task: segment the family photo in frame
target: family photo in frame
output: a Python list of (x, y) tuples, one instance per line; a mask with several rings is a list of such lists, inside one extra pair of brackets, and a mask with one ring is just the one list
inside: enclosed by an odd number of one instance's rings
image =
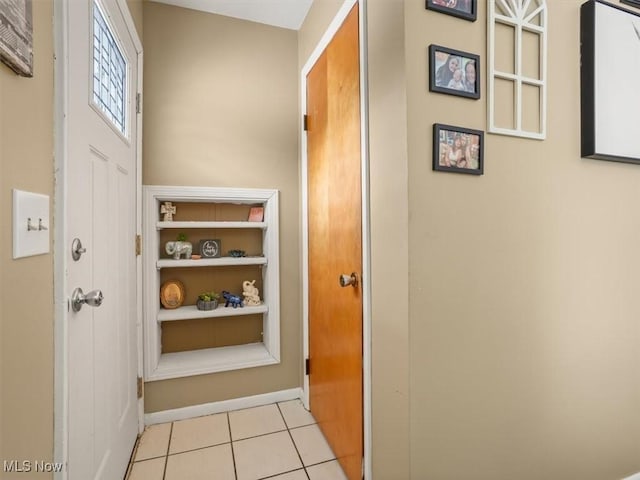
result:
[(433, 168), (434, 170), (483, 175), (483, 138), (484, 132), (477, 130), (470, 129), (441, 124), (434, 124), (433, 129)]
[(477, 99), (480, 98), (480, 75), (479, 68), (480, 64), (478, 55), (472, 54), (436, 45), (429, 45), (429, 90), (435, 92)]
[(458, 17), (471, 21), (475, 21), (477, 17), (477, 0), (426, 0), (426, 8), (432, 10)]

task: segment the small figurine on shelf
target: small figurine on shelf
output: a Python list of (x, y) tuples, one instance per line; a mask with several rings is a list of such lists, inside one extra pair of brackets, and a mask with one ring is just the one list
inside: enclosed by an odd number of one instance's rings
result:
[(196, 305), (198, 310), (212, 310), (217, 308), (220, 295), (214, 291), (204, 292), (199, 295)]
[(243, 250), (238, 249), (228, 250), (228, 255), (235, 258), (244, 257), (246, 256), (246, 252)]
[(167, 201), (167, 202), (162, 203), (160, 213), (163, 214), (163, 221), (168, 222), (173, 221), (173, 215), (176, 214), (177, 208), (177, 207), (172, 204), (172, 202)]
[(256, 306), (262, 304), (259, 295), (259, 291), (257, 287), (255, 287), (255, 280), (251, 281), (252, 282), (246, 281), (243, 282), (243, 289), (244, 303), (248, 306)]
[(187, 237), (184, 233), (180, 233), (177, 237), (177, 241), (170, 241), (166, 243), (165, 248), (166, 253), (176, 260), (180, 259), (180, 256), (183, 254), (185, 259), (191, 259), (192, 253), (193, 248), (190, 242), (186, 241)]
[(242, 299), (237, 295), (231, 293), (225, 290), (223, 290), (222, 295), (223, 293), (223, 298), (226, 300), (225, 307), (227, 307), (230, 305), (234, 308), (240, 307), (244, 307), (244, 305)]

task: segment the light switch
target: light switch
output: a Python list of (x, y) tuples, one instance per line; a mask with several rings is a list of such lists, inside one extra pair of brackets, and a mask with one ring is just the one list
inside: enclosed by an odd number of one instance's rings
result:
[(49, 196), (13, 189), (13, 259), (30, 256), (49, 253), (50, 245)]

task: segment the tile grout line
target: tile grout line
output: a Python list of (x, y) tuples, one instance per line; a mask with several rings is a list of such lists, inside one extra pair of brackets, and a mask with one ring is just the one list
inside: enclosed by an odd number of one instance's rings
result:
[(174, 422), (171, 422), (170, 432), (169, 439), (167, 447), (167, 451), (165, 457), (165, 461), (163, 473), (163, 480), (165, 480), (168, 463), (168, 459), (170, 447), (171, 444), (174, 425)]
[(295, 450), (299, 458), (304, 472), (308, 480), (309, 476), (306, 467), (293, 437), (290, 430), (285, 418), (278, 403), (276, 403), (277, 408), (280, 413), (287, 428), (287, 432), (293, 444)]
[(231, 429), (229, 412), (226, 412), (227, 422), (229, 434), (231, 452), (234, 472), (234, 476), (236, 480), (238, 478), (236, 465), (234, 448), (232, 434)]
[(124, 479), (128, 480), (131, 474), (139, 446), (140, 441), (142, 437), (142, 434), (138, 434), (134, 445), (134, 448), (130, 457), (129, 463), (126, 471)]
[[(323, 461), (312, 465), (310, 465), (307, 467), (305, 467), (305, 472), (306, 472), (309, 479), (310, 479), (307, 469), (309, 467), (314, 467), (325, 464), (328, 464), (332, 462), (336, 462), (338, 464), (338, 468), (344, 473), (340, 464), (337, 458), (337, 457), (332, 459)], [(345, 477), (346, 479), (346, 474)]]
[[(188, 453), (196, 452), (197, 451), (204, 450), (229, 444), (231, 443), (229, 440), (228, 442), (218, 443), (215, 444), (198, 447), (187, 450), (171, 453), (166, 456), (176, 456)], [(162, 458), (160, 457), (155, 457), (158, 458)]]
[(232, 439), (232, 442), (237, 442), (258, 438), (263, 437), (265, 436), (284, 432), (288, 430), (286, 427), (285, 429), (279, 430), (274, 431), (257, 435), (252, 436), (244, 438), (236, 439)]
[(280, 476), (285, 475), (302, 470), (305, 474), (306, 476), (306, 472), (304, 468), (305, 467), (301, 468), (296, 468), (296, 469), (283, 472), (272, 475), (270, 475), (266, 477), (260, 477), (256, 480), (268, 480), (276, 478)]

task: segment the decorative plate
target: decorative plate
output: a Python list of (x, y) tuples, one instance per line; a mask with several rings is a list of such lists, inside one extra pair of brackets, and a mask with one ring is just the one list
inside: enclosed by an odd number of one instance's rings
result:
[(169, 309), (174, 309), (180, 307), (184, 303), (185, 295), (185, 291), (183, 283), (177, 280), (171, 280), (162, 284), (160, 291), (160, 300), (164, 308)]

